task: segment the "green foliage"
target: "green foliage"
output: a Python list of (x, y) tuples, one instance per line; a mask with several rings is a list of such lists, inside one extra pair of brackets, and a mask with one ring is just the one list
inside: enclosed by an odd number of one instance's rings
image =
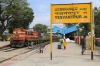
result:
[(34, 30), (39, 32), (42, 33), (47, 33), (47, 26), (42, 24), (36, 24), (33, 28)]
[[(83, 36), (84, 35), (88, 35), (88, 32), (90, 32), (90, 23), (80, 23), (79, 26), (79, 28), (83, 29), (81, 30), (83, 31), (79, 32), (79, 35)], [(85, 28), (82, 28), (83, 27)]]
[(100, 38), (100, 10), (97, 11), (99, 12), (95, 12), (94, 22), (95, 24), (95, 36), (98, 38)]
[(34, 14), (31, 8), (28, 7), (29, 3), (28, 5), (27, 0), (0, 0), (0, 32), (1, 30), (0, 34), (4, 33), (2, 32), (6, 30), (6, 28), (10, 27), (9, 28), (10, 32), (13, 32), (11, 30), (16, 27), (19, 27), (28, 28), (30, 23), (31, 23), (34, 17), (33, 14), (34, 16)]
[(32, 21), (34, 17), (33, 14), (34, 16), (34, 14), (31, 8), (27, 7), (22, 10), (24, 12), (21, 14), (20, 15), (18, 18), (18, 19), (13, 20), (10, 24), (9, 28), (8, 28), (11, 34), (13, 32), (11, 31), (15, 28), (20, 28), (20, 27), (24, 29), (28, 29), (28, 28)]

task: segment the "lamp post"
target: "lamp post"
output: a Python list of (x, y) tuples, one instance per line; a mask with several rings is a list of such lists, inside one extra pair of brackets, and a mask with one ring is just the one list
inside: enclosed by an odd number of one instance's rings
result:
[[(63, 38), (66, 39), (65, 34), (63, 34)], [(65, 26), (63, 29), (63, 33), (64, 32)]]
[[(68, 25), (68, 24), (65, 25), (64, 23), (63, 26), (64, 24), (63, 31), (64, 33), (64, 29), (69, 26)], [(66, 39), (65, 34), (63, 34), (63, 39)]]
[[(77, 26), (77, 28), (79, 27), (79, 23), (75, 25)], [(77, 38), (78, 36), (78, 29), (77, 30)]]

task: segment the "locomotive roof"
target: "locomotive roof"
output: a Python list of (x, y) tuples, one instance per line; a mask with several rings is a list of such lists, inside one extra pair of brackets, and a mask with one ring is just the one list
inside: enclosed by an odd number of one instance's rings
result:
[(20, 30), (30, 32), (35, 32), (39, 33), (39, 32), (32, 30), (28, 30), (20, 28), (14, 28), (14, 30)]

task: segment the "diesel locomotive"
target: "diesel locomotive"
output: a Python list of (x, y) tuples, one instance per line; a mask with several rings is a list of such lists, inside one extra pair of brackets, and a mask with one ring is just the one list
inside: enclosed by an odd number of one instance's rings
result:
[(21, 28), (16, 28), (13, 30), (13, 34), (10, 41), (10, 46), (13, 47), (20, 47), (27, 46), (29, 41), (31, 41), (35, 39), (38, 39), (39, 37), (39, 32), (34, 31), (30, 30), (26, 30)]

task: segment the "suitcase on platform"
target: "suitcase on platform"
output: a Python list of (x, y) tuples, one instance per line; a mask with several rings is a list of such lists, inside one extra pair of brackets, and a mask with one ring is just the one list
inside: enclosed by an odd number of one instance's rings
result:
[(58, 45), (58, 49), (61, 49), (61, 45)]

